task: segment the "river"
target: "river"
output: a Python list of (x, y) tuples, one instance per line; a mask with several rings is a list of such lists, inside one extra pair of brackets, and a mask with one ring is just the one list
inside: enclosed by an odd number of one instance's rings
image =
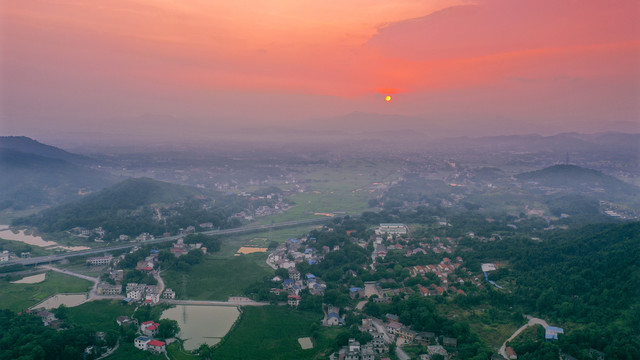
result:
[(164, 311), (161, 318), (176, 320), (181, 330), (178, 337), (184, 340), (184, 346), (185, 350), (195, 350), (202, 344), (214, 345), (220, 341), (230, 329), (239, 316), (240, 312), (236, 307), (222, 306), (177, 305), (177, 306)]

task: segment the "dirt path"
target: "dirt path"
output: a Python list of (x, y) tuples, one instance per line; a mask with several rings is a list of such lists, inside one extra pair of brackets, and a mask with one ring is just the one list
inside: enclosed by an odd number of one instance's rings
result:
[(544, 320), (527, 315), (526, 317), (529, 319), (528, 323), (524, 325), (514, 332), (503, 344), (499, 350), (499, 354), (503, 356), (505, 359), (509, 359), (506, 353), (506, 346), (507, 342), (511, 341), (516, 337), (529, 326), (537, 325), (541, 325), (545, 327), (545, 328), (549, 326)]

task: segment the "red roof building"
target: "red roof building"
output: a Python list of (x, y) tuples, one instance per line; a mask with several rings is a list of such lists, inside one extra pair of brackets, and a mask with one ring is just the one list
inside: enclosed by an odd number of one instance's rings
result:
[(150, 352), (157, 353), (161, 353), (165, 352), (165, 342), (164, 342), (157, 340), (152, 340), (147, 343), (147, 348)]

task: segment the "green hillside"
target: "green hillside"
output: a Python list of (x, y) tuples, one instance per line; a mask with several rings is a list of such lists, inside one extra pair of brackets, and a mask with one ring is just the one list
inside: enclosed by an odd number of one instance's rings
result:
[(638, 195), (640, 195), (640, 189), (599, 171), (588, 169), (573, 165), (555, 165), (547, 168), (531, 172), (524, 173), (517, 176), (518, 179), (529, 184), (533, 184), (575, 192), (590, 194), (602, 200), (621, 201), (637, 200)]
[(111, 176), (83, 166), (74, 164), (62, 159), (51, 158), (4, 148), (0, 148), (0, 206), (0, 210), (9, 209), (20, 210), (33, 206), (54, 205), (82, 197), (79, 193), (85, 193), (102, 189), (116, 181)]
[(246, 206), (246, 201), (233, 195), (207, 194), (203, 191), (187, 186), (168, 183), (147, 178), (136, 178), (126, 180), (76, 201), (43, 211), (38, 214), (14, 220), (13, 226), (34, 226), (44, 233), (65, 231), (78, 227), (90, 229), (101, 227), (109, 234), (104, 238), (109, 241), (120, 234), (135, 236), (143, 232), (160, 235), (166, 232), (174, 233), (180, 228), (197, 225), (204, 222), (211, 222), (217, 227), (226, 227), (238, 225), (227, 220), (231, 214), (243, 210)]

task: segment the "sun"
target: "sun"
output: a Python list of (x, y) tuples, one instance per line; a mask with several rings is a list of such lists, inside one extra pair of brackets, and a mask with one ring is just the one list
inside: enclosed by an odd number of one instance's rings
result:
[(390, 97), (392, 96), (388, 95), (385, 97), (385, 101), (388, 102), (390, 102), (392, 98)]

